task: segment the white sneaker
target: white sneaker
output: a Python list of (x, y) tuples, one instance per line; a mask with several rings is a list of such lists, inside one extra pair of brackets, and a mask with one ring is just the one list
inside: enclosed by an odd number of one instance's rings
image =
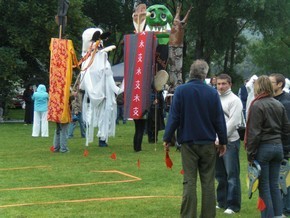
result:
[(216, 209), (222, 209), (217, 205), (216, 205)]
[(229, 208), (225, 210), (224, 213), (227, 214), (234, 214), (235, 212), (231, 209)]

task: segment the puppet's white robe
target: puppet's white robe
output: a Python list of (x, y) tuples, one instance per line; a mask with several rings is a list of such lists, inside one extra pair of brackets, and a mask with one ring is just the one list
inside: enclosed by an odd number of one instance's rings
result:
[[(102, 51), (98, 51), (93, 57), (91, 55), (82, 65), (82, 69), (87, 69), (81, 72), (81, 76), (80, 89), (85, 90), (85, 94), (83, 102), (83, 119), (87, 126), (86, 133), (86, 145), (93, 141), (94, 135), (94, 128), (97, 127), (98, 129), (97, 137), (107, 142), (109, 136), (114, 136), (115, 132), (117, 111), (116, 96), (117, 95), (123, 92), (123, 89), (116, 86), (110, 64), (107, 59), (107, 53)], [(92, 64), (87, 68), (91, 61), (91, 58), (93, 58)], [(89, 97), (89, 101), (87, 100)]]

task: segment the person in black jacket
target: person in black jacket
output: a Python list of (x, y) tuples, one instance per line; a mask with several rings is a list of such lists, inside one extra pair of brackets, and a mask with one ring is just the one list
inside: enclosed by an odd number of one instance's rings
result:
[[(276, 73), (270, 75), (269, 78), (271, 81), (274, 91), (274, 98), (282, 103), (286, 110), (287, 115), (289, 120), (290, 116), (290, 94), (284, 91), (283, 90), (285, 86), (285, 77), (281, 74)], [(287, 195), (283, 194), (283, 214), (287, 216), (290, 216), (290, 187), (288, 187), (287, 190)], [(282, 141), (283, 145), (284, 157), (284, 159), (289, 159), (290, 145), (290, 138), (289, 136), (286, 140)]]
[(25, 117), (24, 119), (25, 125), (30, 124), (34, 123), (33, 122), (34, 104), (32, 98), (33, 93), (34, 93), (33, 87), (30, 83), (26, 88), (23, 94), (23, 98), (25, 102)]
[(265, 206), (265, 209), (261, 211), (261, 218), (276, 217), (282, 217), (282, 210), (283, 210), (281, 193), (279, 189), (279, 175), (281, 163), (283, 159), (283, 140), (284, 136), (289, 134), (289, 123), (285, 108), (280, 102), (273, 98), (274, 94), (273, 86), (268, 76), (264, 76), (259, 77), (255, 82), (254, 87), (254, 93), (255, 97), (249, 108), (245, 137), (245, 144), (249, 165), (256, 161), (260, 164), (261, 169), (261, 173), (259, 177), (259, 187), (258, 185), (260, 202), (264, 202)]
[(249, 80), (245, 80), (243, 85), (240, 88), (238, 92), (238, 95), (242, 102), (243, 106), (243, 113), (245, 120), (246, 118), (246, 106), (248, 94), (246, 87), (247, 86), (245, 86), (248, 81)]
[(154, 143), (158, 142), (158, 131), (164, 130), (165, 126), (164, 117), (164, 100), (163, 96), (162, 91), (158, 91), (158, 92), (154, 90), (155, 91), (151, 93), (151, 102), (152, 102), (147, 118), (147, 126), (148, 142), (150, 143)]

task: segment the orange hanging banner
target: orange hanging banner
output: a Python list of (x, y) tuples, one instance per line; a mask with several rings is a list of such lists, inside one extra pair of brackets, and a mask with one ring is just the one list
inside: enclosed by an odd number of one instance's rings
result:
[(71, 120), (70, 108), (69, 104), (70, 88), (72, 80), (73, 63), (76, 59), (76, 57), (72, 41), (64, 39), (52, 38), (51, 40), (50, 49), (51, 53), (50, 60), (50, 78), (49, 97), (48, 120), (59, 123), (69, 123)]

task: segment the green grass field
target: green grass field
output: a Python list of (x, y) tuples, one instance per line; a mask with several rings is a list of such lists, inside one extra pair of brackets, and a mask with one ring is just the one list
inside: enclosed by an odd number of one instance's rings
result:
[[(133, 121), (128, 121), (126, 125), (121, 124), (117, 126), (115, 138), (109, 138), (109, 147), (102, 148), (98, 146), (97, 138), (89, 147), (85, 147), (85, 140), (81, 138), (79, 128), (76, 128), (74, 138), (69, 139), (68, 145), (71, 152), (63, 154), (50, 152), (55, 124), (50, 122), (49, 138), (31, 138), (32, 125), (25, 126), (21, 123), (0, 123), (0, 217), (26, 218), (35, 217), (105, 217), (154, 217), (158, 218), (163, 217), (179, 217), (182, 189), (181, 161), (179, 152), (172, 148), (170, 154), (173, 164), (173, 169), (167, 169), (164, 161), (165, 157), (162, 144), (163, 131), (159, 133), (159, 143), (155, 144), (148, 144), (146, 134), (143, 139), (142, 152), (134, 153), (132, 144), (134, 129)], [(239, 213), (230, 216), (255, 218), (261, 216), (256, 208), (257, 192), (250, 201), (247, 197), (247, 191), (245, 179), (247, 162), (246, 161), (245, 150), (241, 148), (242, 209)], [(21, 117), (23, 111), (14, 110), (10, 117)], [(228, 217), (221, 211), (217, 211), (217, 217)], [(84, 156), (85, 148), (89, 151), (89, 156)], [(110, 157), (114, 152), (117, 158), (115, 160)], [(137, 165), (139, 159), (140, 169)], [(200, 188), (198, 192), (200, 197)]]

